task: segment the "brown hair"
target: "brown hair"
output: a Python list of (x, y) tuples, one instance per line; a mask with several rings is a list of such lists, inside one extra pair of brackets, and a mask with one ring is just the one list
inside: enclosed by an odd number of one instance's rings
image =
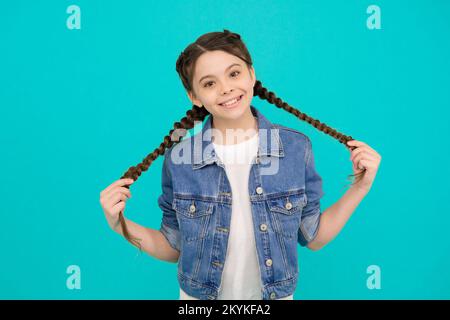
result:
[[(238, 57), (246, 62), (248, 68), (252, 67), (252, 60), (246, 47), (239, 34), (225, 30), (222, 32), (215, 32), (207, 33), (201, 36), (193, 43), (189, 45), (180, 55), (176, 63), (176, 70), (180, 77), (184, 87), (188, 91), (193, 92), (192, 81), (197, 59), (205, 52), (216, 50), (221, 50)], [(164, 141), (139, 164), (135, 166), (130, 167), (121, 178), (131, 178), (136, 181), (143, 171), (146, 171), (157, 157), (164, 154), (166, 149), (172, 147), (175, 143), (180, 142), (186, 134), (188, 130), (194, 127), (194, 122), (199, 123), (204, 120), (209, 113), (206, 108), (193, 105), (191, 109), (186, 112), (186, 116), (179, 121), (174, 123), (174, 128), (164, 137)], [(257, 96), (292, 114), (301, 120), (305, 121), (321, 131), (329, 135), (337, 140), (352, 151), (356, 146), (347, 146), (347, 142), (354, 139), (350, 136), (347, 136), (341, 133), (321, 122), (309, 116), (286, 103), (262, 86), (261, 82), (257, 80), (255, 84), (253, 96)], [(136, 246), (141, 250), (140, 239), (131, 238), (127, 228), (122, 212), (119, 212), (119, 218), (124, 236), (129, 242)], [(355, 177), (354, 183), (360, 181), (366, 171), (364, 170), (355, 175), (349, 175), (348, 178)]]

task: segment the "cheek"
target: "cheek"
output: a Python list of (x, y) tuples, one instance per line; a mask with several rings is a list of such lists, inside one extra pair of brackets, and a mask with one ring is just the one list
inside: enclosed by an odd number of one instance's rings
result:
[(209, 93), (204, 96), (204, 100), (205, 104), (210, 105), (215, 105), (219, 95), (219, 94), (215, 92), (217, 91), (211, 90)]
[(250, 78), (248, 78), (244, 81), (246, 82), (242, 85), (244, 85), (248, 93), (249, 92), (253, 92), (254, 84), (252, 79)]

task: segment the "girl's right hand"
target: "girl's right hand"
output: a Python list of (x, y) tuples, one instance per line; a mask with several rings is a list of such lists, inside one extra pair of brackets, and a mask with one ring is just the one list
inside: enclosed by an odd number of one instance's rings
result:
[(115, 229), (119, 222), (119, 213), (124, 210), (126, 205), (126, 201), (131, 198), (131, 194), (130, 190), (122, 186), (133, 184), (134, 180), (130, 179), (119, 179), (104, 189), (100, 194), (100, 203), (104, 212), (106, 218), (111, 228)]

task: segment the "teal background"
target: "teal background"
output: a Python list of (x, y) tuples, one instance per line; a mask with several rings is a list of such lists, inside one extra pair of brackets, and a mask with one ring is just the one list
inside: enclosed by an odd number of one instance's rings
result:
[[(228, 29), (241, 35), (253, 58), (257, 77), (265, 86), (294, 107), (342, 132), (368, 144), (383, 157), (371, 191), (362, 201), (341, 233), (322, 250), (315, 252), (299, 246), (300, 277), (294, 299), (450, 299), (449, 182), (449, 149), (450, 65), (449, 61), (450, 1), (247, 1), (11, 1), (2, 5), (0, 12), (0, 130), (2, 179), (0, 190), (1, 233), (0, 299), (179, 299), (179, 289), (176, 277), (176, 264), (160, 261), (138, 251), (108, 227), (99, 200), (100, 192), (157, 147), (176, 121), (182, 118), (191, 105), (175, 70), (175, 62), (181, 51), (203, 33)], [(312, 140), (317, 169), (324, 181), (323, 211), (334, 203), (344, 194), (352, 168), (348, 150), (334, 139), (255, 96), (252, 103), (272, 121), (304, 132)], [(150, 228), (159, 229), (162, 213), (156, 202), (161, 191), (161, 156), (130, 189), (134, 197), (127, 202), (126, 217)], [(366, 28), (367, 6), (377, 4), (381, 10), (381, 31)], [(81, 8), (81, 30), (68, 30), (66, 8), (74, 3)], [(68, 290), (66, 268), (77, 264), (81, 270), (81, 290)], [(370, 264), (381, 267), (381, 290), (369, 290), (366, 285)]]

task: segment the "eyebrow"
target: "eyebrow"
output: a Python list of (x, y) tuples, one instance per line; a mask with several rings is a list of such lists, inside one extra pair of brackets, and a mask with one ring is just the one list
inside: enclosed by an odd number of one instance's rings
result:
[[(236, 65), (238, 66), (242, 66), (240, 64), (236, 63), (233, 64), (229, 66), (225, 69), (225, 72), (232, 67)], [(205, 75), (207, 76), (203, 76), (199, 81), (199, 83), (204, 79), (208, 77), (213, 77), (213, 75)]]

